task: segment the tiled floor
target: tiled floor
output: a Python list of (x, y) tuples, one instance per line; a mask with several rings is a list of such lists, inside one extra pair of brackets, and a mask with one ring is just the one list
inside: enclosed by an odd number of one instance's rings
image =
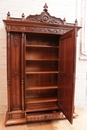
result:
[(78, 108), (77, 107), (76, 112), (78, 115), (78, 117), (74, 119), (72, 126), (66, 119), (64, 120), (47, 121), (47, 122), (32, 123), (20, 125), (9, 126), (5, 127), (4, 125), (5, 115), (0, 115), (0, 130), (87, 130), (87, 109)]

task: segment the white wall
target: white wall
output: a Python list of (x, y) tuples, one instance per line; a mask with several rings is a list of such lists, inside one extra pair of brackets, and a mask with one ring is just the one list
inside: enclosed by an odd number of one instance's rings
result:
[[(66, 18), (66, 22), (71, 23), (73, 23), (77, 17), (78, 21), (78, 24), (81, 25), (81, 20), (82, 16), (81, 11), (81, 4), (82, 0), (72, 0), (74, 1), (68, 0), (52, 0), (54, 1), (48, 0), (0, 0), (0, 114), (5, 113), (5, 112), (7, 108), (7, 85), (6, 74), (7, 76), (6, 69), (6, 34), (3, 22), (3, 21), (1, 20), (6, 19), (7, 12), (10, 11), (11, 15), (11, 17), (21, 17), (22, 13), (24, 13), (26, 18), (29, 14), (39, 14), (43, 11), (43, 7), (46, 2), (48, 6), (48, 12), (53, 16), (63, 18), (61, 19)], [(77, 43), (78, 41), (77, 50), (77, 63), (76, 85), (75, 102), (75, 106), (79, 106), (81, 107), (86, 106), (86, 102), (85, 101), (86, 97), (86, 93), (87, 71), (87, 61), (83, 59), (84, 60), (80, 60), (79, 57), (81, 56), (80, 51), (81, 47), (80, 44), (82, 43), (81, 38), (82, 36), (81, 31), (79, 31), (78, 36)], [(84, 20), (84, 15), (83, 18)]]

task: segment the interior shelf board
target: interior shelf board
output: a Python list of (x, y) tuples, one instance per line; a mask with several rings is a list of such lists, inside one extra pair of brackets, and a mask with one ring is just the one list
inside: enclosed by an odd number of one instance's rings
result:
[(36, 90), (49, 89), (57, 89), (59, 87), (57, 86), (33, 86), (29, 87), (30, 86), (26, 87), (26, 90)]
[(26, 57), (26, 61), (59, 61), (59, 59), (27, 59)]
[(28, 108), (27, 107), (26, 112), (32, 112), (41, 111), (54, 110), (58, 110), (59, 109), (57, 105), (53, 106), (47, 107), (42, 108), (44, 107), (41, 107), (37, 109), (32, 107), (33, 108)]
[(24, 73), (27, 74), (58, 74), (58, 71), (39, 71), (35, 72), (31, 71), (33, 72), (28, 71)]
[(57, 97), (38, 97), (34, 98), (26, 97), (26, 104), (29, 103), (37, 103), (48, 102), (52, 102), (57, 101)]
[(49, 46), (43, 45), (30, 45), (26, 44), (26, 47), (34, 47), (38, 48), (36, 47), (41, 48), (59, 48), (59, 46), (53, 46), (47, 45)]

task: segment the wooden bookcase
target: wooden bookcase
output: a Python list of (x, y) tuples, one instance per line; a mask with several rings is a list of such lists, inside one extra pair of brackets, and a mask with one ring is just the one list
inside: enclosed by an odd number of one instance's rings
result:
[(7, 15), (7, 20), (3, 20), (4, 22), (7, 33), (7, 80), (8, 102), (8, 109), (6, 115), (5, 125), (19, 124), (24, 123), (35, 121), (40, 121), (58, 119), (62, 119), (66, 117), (72, 124), (73, 119), (74, 107), (74, 103), (75, 69), (75, 64), (76, 42), (77, 32), (81, 27), (77, 26), (77, 21), (73, 24), (66, 23), (65, 18), (63, 21), (59, 18), (53, 17), (48, 13), (47, 9), (47, 5), (45, 4), (43, 12), (39, 15), (29, 15), (25, 20), (24, 13), (21, 18), (11, 18), (9, 11)]
[[(40, 34), (28, 34), (30, 33), (26, 34), (26, 43), (25, 48), (26, 46), (25, 53), (25, 87), (26, 93), (25, 91), (26, 99), (26, 107), (27, 111), (33, 112), (36, 111), (49, 110), (58, 109), (57, 102), (57, 98), (58, 80), (58, 62), (59, 58), (58, 54), (59, 52), (58, 37), (54, 35)], [(36, 107), (37, 106), (39, 107)]]

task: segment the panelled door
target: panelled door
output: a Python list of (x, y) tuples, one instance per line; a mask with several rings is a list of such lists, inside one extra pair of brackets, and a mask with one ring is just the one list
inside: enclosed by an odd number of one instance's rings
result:
[(75, 29), (73, 30), (72, 30), (65, 34), (60, 37), (59, 46), (59, 68), (58, 85), (58, 103), (59, 107), (63, 113), (70, 122), (71, 124), (73, 120), (73, 115), (74, 99), (74, 88), (75, 76), (74, 78), (75, 72), (75, 59), (76, 51), (75, 53), (76, 47), (76, 34), (77, 30)]

